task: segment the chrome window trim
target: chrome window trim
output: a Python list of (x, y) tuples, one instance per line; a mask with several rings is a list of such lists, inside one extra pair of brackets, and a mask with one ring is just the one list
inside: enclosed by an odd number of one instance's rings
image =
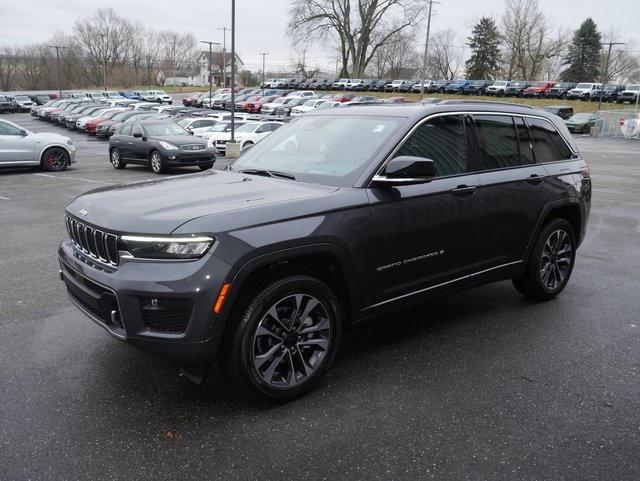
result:
[[(514, 117), (518, 116), (522, 118), (535, 118), (545, 121), (550, 124), (563, 140), (574, 156), (580, 153), (573, 149), (571, 145), (559, 129), (550, 120), (543, 116), (527, 113), (519, 113), (483, 111), (457, 111), (455, 112), (440, 112), (429, 115), (423, 118), (418, 122), (407, 132), (396, 146), (385, 159), (368, 182), (365, 188), (372, 188), (373, 178), (384, 177), (382, 174), (388, 163), (392, 160), (399, 149), (405, 144), (408, 139), (422, 124), (427, 122), (432, 119), (447, 116), (460, 116), (462, 117), (476, 115), (497, 115)], [(563, 162), (573, 159), (559, 159), (561, 160), (551, 162), (528, 164), (526, 165), (541, 165), (556, 162)], [(468, 172), (455, 175), (477, 174), (479, 172)], [(434, 177), (433, 180), (437, 180), (446, 176)]]

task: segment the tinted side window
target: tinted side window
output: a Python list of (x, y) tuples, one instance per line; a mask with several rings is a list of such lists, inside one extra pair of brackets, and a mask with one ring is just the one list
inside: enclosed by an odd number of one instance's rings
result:
[(539, 163), (570, 159), (572, 155), (571, 151), (564, 140), (554, 126), (549, 122), (545, 120), (532, 118), (527, 118), (526, 120), (529, 126), (532, 138), (534, 152), (536, 161)]
[(532, 143), (530, 138), (528, 129), (524, 121), (521, 117), (514, 117), (517, 133), (520, 151), (521, 161), (522, 164), (531, 164), (535, 163), (532, 147)]
[(513, 167), (521, 164), (518, 143), (512, 117), (507, 116), (478, 115), (473, 117), (478, 137), (478, 170), (489, 170)]
[(137, 133), (143, 135), (143, 129), (137, 124), (136, 124), (132, 126), (132, 135)]
[(437, 117), (420, 125), (398, 150), (395, 156), (414, 156), (432, 159), (434, 162), (437, 176), (446, 176), (464, 173), (468, 171), (467, 153), (467, 145), (465, 131), (465, 122), (463, 116), (447, 116)]
[(20, 129), (19, 129), (12, 125), (7, 123), (1, 122), (0, 123), (0, 135), (12, 135), (16, 136), (20, 135)]

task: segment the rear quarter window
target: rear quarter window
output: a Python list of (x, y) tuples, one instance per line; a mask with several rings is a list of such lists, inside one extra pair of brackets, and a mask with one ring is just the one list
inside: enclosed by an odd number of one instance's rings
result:
[(527, 118), (526, 121), (530, 130), (535, 158), (537, 163), (541, 163), (552, 162), (570, 159), (573, 154), (571, 150), (563, 138), (553, 124), (546, 120), (534, 118)]

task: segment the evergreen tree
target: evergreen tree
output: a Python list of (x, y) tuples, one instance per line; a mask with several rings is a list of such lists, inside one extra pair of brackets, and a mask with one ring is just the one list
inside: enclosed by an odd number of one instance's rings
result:
[(600, 76), (601, 57), (602, 45), (601, 36), (594, 21), (588, 17), (574, 33), (572, 41), (568, 49), (568, 54), (565, 58), (565, 63), (568, 67), (561, 73), (561, 80), (565, 81), (580, 82), (590, 82), (598, 80)]
[(500, 51), (499, 49), (501, 38), (500, 34), (494, 20), (489, 17), (482, 17), (479, 22), (475, 25), (472, 32), (472, 36), (468, 37), (468, 41), (467, 45), (471, 48), (472, 53), (470, 58), (465, 62), (466, 68), (467, 78), (472, 79), (493, 79), (498, 71), (499, 65)]

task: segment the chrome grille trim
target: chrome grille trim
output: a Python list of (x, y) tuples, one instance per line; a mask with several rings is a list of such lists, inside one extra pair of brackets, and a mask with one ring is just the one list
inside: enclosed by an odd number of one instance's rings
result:
[(65, 222), (70, 239), (76, 248), (92, 258), (116, 267), (119, 263), (118, 245), (118, 236), (114, 234), (102, 231), (82, 222), (75, 218), (67, 215), (65, 219)]
[(206, 150), (206, 145), (198, 144), (186, 144), (188, 145), (183, 145), (179, 148), (183, 151), (190, 152), (194, 152)]

